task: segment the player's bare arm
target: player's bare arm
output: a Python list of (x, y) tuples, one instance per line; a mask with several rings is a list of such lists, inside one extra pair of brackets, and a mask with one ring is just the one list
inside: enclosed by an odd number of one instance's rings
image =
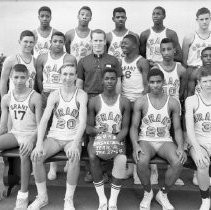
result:
[(70, 54), (71, 52), (70, 46), (72, 41), (74, 37), (74, 32), (75, 34), (74, 29), (70, 29), (72, 30), (67, 31), (65, 35), (65, 41), (66, 39), (65, 44), (66, 52)]
[(146, 48), (147, 40), (150, 34), (150, 30), (149, 29), (141, 33), (140, 37), (139, 41), (140, 39), (140, 53), (145, 59), (146, 57)]
[(106, 48), (107, 46), (106, 52), (109, 48), (112, 40), (112, 33), (110, 32), (106, 34)]
[(9, 115), (8, 110), (9, 106), (10, 96), (11, 95), (8, 94), (4, 95), (1, 101), (1, 114), (0, 129), (0, 135), (2, 135), (6, 133), (7, 132), (7, 128), (8, 116)]
[(187, 73), (185, 68), (181, 65), (180, 65), (178, 69), (176, 70), (178, 70), (178, 74), (180, 79), (180, 83), (179, 96), (180, 101), (182, 101), (185, 97), (185, 95), (184, 95), (187, 85)]

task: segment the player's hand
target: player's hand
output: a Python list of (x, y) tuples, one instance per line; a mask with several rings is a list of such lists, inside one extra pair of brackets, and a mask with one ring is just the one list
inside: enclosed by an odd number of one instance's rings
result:
[(196, 156), (195, 161), (196, 165), (198, 168), (202, 168), (209, 167), (210, 163), (210, 158), (207, 152), (206, 154), (200, 146), (196, 148), (194, 148), (194, 149), (196, 153)]
[(43, 144), (39, 145), (36, 145), (36, 146), (32, 152), (31, 157), (32, 160), (35, 161), (39, 159), (45, 155), (44, 153), (44, 149)]
[(134, 148), (133, 153), (133, 157), (136, 164), (139, 159), (139, 153), (145, 154), (144, 153), (140, 145), (137, 144), (136, 148)]
[(181, 163), (184, 164), (187, 160), (187, 156), (183, 148), (178, 147), (176, 151), (176, 153), (178, 156)]
[(27, 139), (29, 140), (24, 141), (20, 144), (19, 151), (22, 156), (29, 156), (31, 152), (32, 151), (34, 146), (32, 141), (30, 140), (32, 139)]
[(107, 130), (106, 126), (102, 126), (102, 127), (96, 129), (97, 134), (103, 133), (107, 132)]
[(70, 142), (71, 144), (66, 151), (66, 155), (70, 162), (74, 162), (76, 160), (80, 160), (80, 154), (79, 147), (77, 143), (74, 143)]

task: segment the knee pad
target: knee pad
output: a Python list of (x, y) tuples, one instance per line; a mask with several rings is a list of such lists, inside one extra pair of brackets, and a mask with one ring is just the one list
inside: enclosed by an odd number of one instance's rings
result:
[(112, 172), (112, 176), (113, 176), (118, 179), (121, 179), (125, 177), (126, 169), (127, 158), (126, 155), (121, 154), (117, 155), (114, 159), (114, 160)]

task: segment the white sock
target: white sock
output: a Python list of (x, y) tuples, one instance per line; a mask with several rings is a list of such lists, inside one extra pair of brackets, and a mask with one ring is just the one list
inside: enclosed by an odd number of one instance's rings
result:
[(28, 192), (21, 192), (19, 189), (18, 193), (17, 198), (25, 199), (28, 198)]
[(44, 196), (42, 195), (47, 196), (47, 193), (46, 182), (42, 182), (40, 183), (36, 183), (38, 194), (38, 196)]
[(117, 204), (117, 200), (121, 187), (121, 185), (117, 186), (119, 185), (114, 185), (112, 182), (111, 187), (111, 192), (109, 202), (109, 206), (116, 206)]
[(65, 198), (73, 198), (76, 187), (76, 185), (71, 185), (66, 182), (66, 191)]
[(99, 201), (100, 205), (106, 203), (107, 203), (107, 199), (105, 195), (104, 188), (104, 181), (103, 180), (97, 183), (93, 182), (97, 193), (99, 198)]
[(56, 173), (57, 171), (57, 163), (55, 162), (50, 162), (50, 171), (52, 171)]

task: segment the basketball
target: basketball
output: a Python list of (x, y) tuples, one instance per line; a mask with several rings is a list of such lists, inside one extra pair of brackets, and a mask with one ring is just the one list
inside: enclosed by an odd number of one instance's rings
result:
[(108, 133), (100, 133), (102, 134), (98, 134), (95, 138), (93, 146), (95, 148), (96, 154), (98, 157), (104, 160), (112, 159), (113, 158), (118, 154), (124, 154), (125, 152), (125, 145), (123, 141), (119, 142), (121, 141), (116, 140), (116, 136), (114, 134)]

